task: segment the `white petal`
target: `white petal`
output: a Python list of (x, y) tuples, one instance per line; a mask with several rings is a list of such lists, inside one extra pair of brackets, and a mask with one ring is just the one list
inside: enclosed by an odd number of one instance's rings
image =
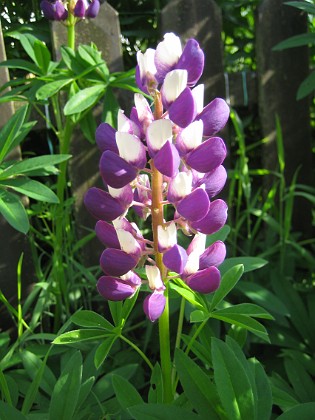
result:
[(192, 94), (195, 101), (197, 112), (197, 114), (201, 113), (204, 107), (204, 84), (199, 84), (201, 85), (197, 85), (193, 90), (192, 88)]
[(158, 44), (156, 51), (156, 55), (158, 56), (158, 60), (169, 66), (171, 66), (177, 63), (182, 53), (182, 49), (181, 45), (180, 38), (173, 33), (166, 33), (164, 36), (164, 40)]
[(168, 225), (163, 227), (164, 226), (159, 225), (158, 228), (158, 238), (159, 246), (164, 249), (170, 248), (174, 246), (177, 242), (177, 231), (176, 224), (173, 222)]
[(167, 102), (170, 103), (174, 101), (182, 92), (186, 88), (187, 84), (188, 76), (187, 70), (173, 70), (166, 75), (163, 85), (163, 95)]
[(116, 134), (116, 141), (120, 156), (128, 162), (133, 162), (137, 161), (142, 154), (144, 147), (139, 138), (131, 134), (117, 131)]
[(195, 148), (201, 144), (202, 143), (203, 129), (203, 120), (199, 120), (192, 123), (181, 132), (181, 138), (187, 149), (191, 150)]
[(137, 61), (139, 66), (140, 72), (140, 77), (142, 78), (148, 74), (155, 75), (156, 71), (155, 62), (154, 64), (155, 50), (150, 48), (143, 53), (139, 51), (138, 50), (137, 57)]
[(199, 268), (199, 257), (200, 257), (198, 252), (194, 251), (188, 255), (188, 259), (184, 269), (184, 274), (187, 275), (193, 274), (197, 272)]
[(146, 265), (145, 267), (150, 289), (152, 290), (156, 290), (163, 289), (164, 287), (163, 280), (162, 282), (160, 271), (157, 266), (152, 266)]
[(139, 250), (139, 244), (130, 232), (121, 229), (117, 229), (116, 231), (120, 245), (122, 250), (129, 254), (137, 253)]
[(140, 134), (140, 130), (138, 126), (125, 115), (123, 110), (119, 110), (118, 113), (118, 122), (117, 120), (118, 131), (133, 134), (139, 136)]
[(166, 142), (172, 140), (172, 124), (170, 120), (160, 119), (161, 120), (156, 120), (151, 123), (148, 128), (147, 133), (147, 141), (151, 148), (155, 151), (160, 150)]
[(199, 233), (194, 236), (194, 237), (187, 249), (187, 254), (189, 255), (194, 252), (200, 256), (205, 251), (206, 241), (206, 235), (201, 233)]
[(191, 172), (179, 172), (176, 176), (176, 177), (172, 179), (170, 187), (173, 195), (177, 196), (178, 197), (184, 197), (189, 194), (191, 193), (192, 185), (192, 176)]
[(126, 187), (118, 188), (118, 189), (110, 187), (109, 185), (108, 187), (108, 191), (110, 195), (114, 198), (118, 198), (122, 196), (124, 192), (124, 188)]

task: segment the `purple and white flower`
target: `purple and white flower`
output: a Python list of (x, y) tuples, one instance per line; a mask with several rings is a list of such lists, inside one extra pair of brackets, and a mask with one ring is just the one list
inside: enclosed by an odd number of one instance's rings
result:
[[(196, 40), (190, 39), (183, 49), (178, 36), (168, 32), (156, 48), (137, 53), (138, 65), (136, 71), (136, 78), (139, 88), (153, 97), (155, 108), (154, 113), (146, 98), (140, 93), (135, 93), (135, 105), (132, 109), (129, 117), (121, 110), (118, 114), (118, 125), (117, 130), (102, 122), (96, 132), (96, 142), (102, 154), (100, 160), (100, 170), (106, 189), (91, 188), (85, 195), (85, 206), (98, 221), (95, 228), (97, 236), (106, 248), (101, 255), (100, 263), (105, 275), (99, 279), (97, 287), (102, 296), (110, 300), (122, 300), (133, 296), (140, 286), (147, 284), (151, 292), (144, 299), (143, 310), (152, 323), (162, 315), (166, 303), (165, 290), (167, 282), (172, 281), (175, 272), (193, 291), (201, 293), (211, 293), (219, 287), (221, 275), (218, 267), (224, 260), (226, 252), (224, 242), (218, 241), (206, 248), (206, 235), (217, 232), (225, 224), (227, 217), (227, 205), (222, 199), (214, 199), (224, 186), (227, 176), (223, 163), (227, 153), (225, 143), (218, 135), (228, 120), (229, 108), (224, 99), (216, 98), (204, 107), (204, 85), (196, 85), (202, 73), (204, 65), (204, 55)], [(135, 224), (128, 222), (127, 217), (130, 207), (143, 221), (151, 217), (153, 237), (145, 238)], [(193, 238), (186, 250), (178, 240), (178, 230)], [(136, 271), (138, 264), (145, 264), (147, 281), (141, 280)], [(164, 220), (164, 206), (173, 207), (173, 211), (165, 213), (174, 215), (168, 220)], [(158, 185), (153, 179), (158, 174)]]

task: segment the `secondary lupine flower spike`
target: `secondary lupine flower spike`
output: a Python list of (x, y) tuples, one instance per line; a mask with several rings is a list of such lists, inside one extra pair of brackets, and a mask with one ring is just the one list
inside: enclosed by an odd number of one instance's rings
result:
[(65, 21), (68, 17), (70, 12), (70, 14), (79, 19), (88, 18), (94, 18), (98, 15), (100, 7), (100, 0), (70, 0), (66, 1), (58, 0), (43, 0), (40, 4), (41, 9), (45, 17), (50, 20)]
[[(104, 189), (93, 187), (85, 194), (85, 206), (98, 221), (95, 228), (97, 236), (105, 248), (100, 257), (100, 264), (104, 274), (97, 282), (98, 292), (105, 298), (111, 300), (122, 300), (134, 296), (140, 289), (150, 293), (144, 298), (143, 308), (147, 317), (153, 322), (162, 315), (166, 302), (165, 292), (168, 281), (183, 282), (195, 292), (207, 294), (216, 290), (220, 283), (220, 272), (218, 268), (225, 258), (226, 250), (223, 242), (217, 240), (206, 247), (206, 236), (214, 233), (223, 227), (227, 218), (227, 205), (223, 200), (215, 198), (225, 185), (227, 175), (223, 163), (227, 153), (224, 141), (216, 134), (224, 128), (229, 116), (229, 108), (223, 99), (217, 98), (203, 106), (204, 85), (198, 83), (204, 68), (204, 54), (196, 40), (190, 38), (183, 49), (179, 38), (174, 33), (168, 33), (155, 49), (149, 49), (144, 53), (138, 52), (137, 59), (136, 79), (140, 89), (152, 97), (153, 107), (142, 94), (136, 92), (132, 109), (129, 118), (123, 111), (119, 111), (117, 130), (104, 122), (96, 130), (96, 142), (102, 154), (99, 167), (104, 184)], [(135, 223), (128, 222), (128, 215), (131, 208), (139, 217), (151, 223), (153, 237), (145, 238)], [(186, 250), (178, 239), (179, 230), (191, 238)], [(137, 269), (144, 266), (147, 280), (140, 278)], [(167, 205), (173, 207), (173, 211), (163, 211)], [(173, 214), (172, 218), (166, 221), (164, 214)]]

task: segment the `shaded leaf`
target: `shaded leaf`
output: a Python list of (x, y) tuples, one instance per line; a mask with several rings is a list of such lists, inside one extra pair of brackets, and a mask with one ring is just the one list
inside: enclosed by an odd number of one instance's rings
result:
[(10, 225), (15, 229), (25, 234), (29, 231), (29, 222), (27, 214), (25, 209), (19, 198), (14, 194), (7, 191), (0, 191), (0, 212)]

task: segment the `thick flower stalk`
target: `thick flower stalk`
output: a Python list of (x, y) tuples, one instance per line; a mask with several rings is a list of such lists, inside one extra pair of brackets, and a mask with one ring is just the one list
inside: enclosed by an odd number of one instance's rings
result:
[[(218, 267), (225, 258), (225, 245), (219, 240), (206, 249), (206, 235), (214, 233), (225, 224), (227, 216), (227, 205), (223, 200), (214, 198), (222, 189), (226, 181), (226, 171), (222, 165), (227, 153), (224, 141), (216, 135), (225, 125), (229, 116), (229, 108), (223, 99), (217, 98), (204, 107), (203, 100), (204, 85), (196, 85), (203, 72), (204, 55), (196, 40), (190, 39), (182, 50), (179, 37), (169, 32), (154, 50), (149, 48), (144, 54), (139, 52), (137, 58), (136, 80), (140, 89), (152, 97), (154, 110), (142, 94), (135, 94), (135, 104), (128, 118), (122, 110), (118, 115), (118, 130), (103, 122), (96, 131), (96, 142), (102, 153), (99, 166), (105, 189), (93, 187), (85, 195), (85, 206), (96, 219), (96, 234), (106, 248), (99, 259), (104, 275), (98, 280), (97, 287), (101, 295), (110, 300), (121, 300), (132, 297), (143, 283), (150, 292), (143, 301), (144, 312), (151, 321), (155, 321), (162, 315), (167, 303), (167, 283), (175, 277), (180, 277), (192, 290), (202, 293), (211, 293), (220, 286), (220, 274)], [(140, 218), (151, 220), (153, 237), (144, 238), (136, 225), (127, 220), (128, 212), (132, 207)], [(191, 238), (190, 244), (186, 250), (178, 242), (178, 229)], [(141, 280), (134, 270), (144, 264), (148, 281)], [(164, 220), (164, 206), (173, 206), (172, 220)]]
[(70, 15), (78, 20), (86, 18), (95, 18), (99, 12), (100, 6), (100, 0), (68, 0), (64, 1), (60, 0), (42, 0), (40, 4), (41, 9), (45, 17), (50, 20), (63, 21), (69, 19)]

